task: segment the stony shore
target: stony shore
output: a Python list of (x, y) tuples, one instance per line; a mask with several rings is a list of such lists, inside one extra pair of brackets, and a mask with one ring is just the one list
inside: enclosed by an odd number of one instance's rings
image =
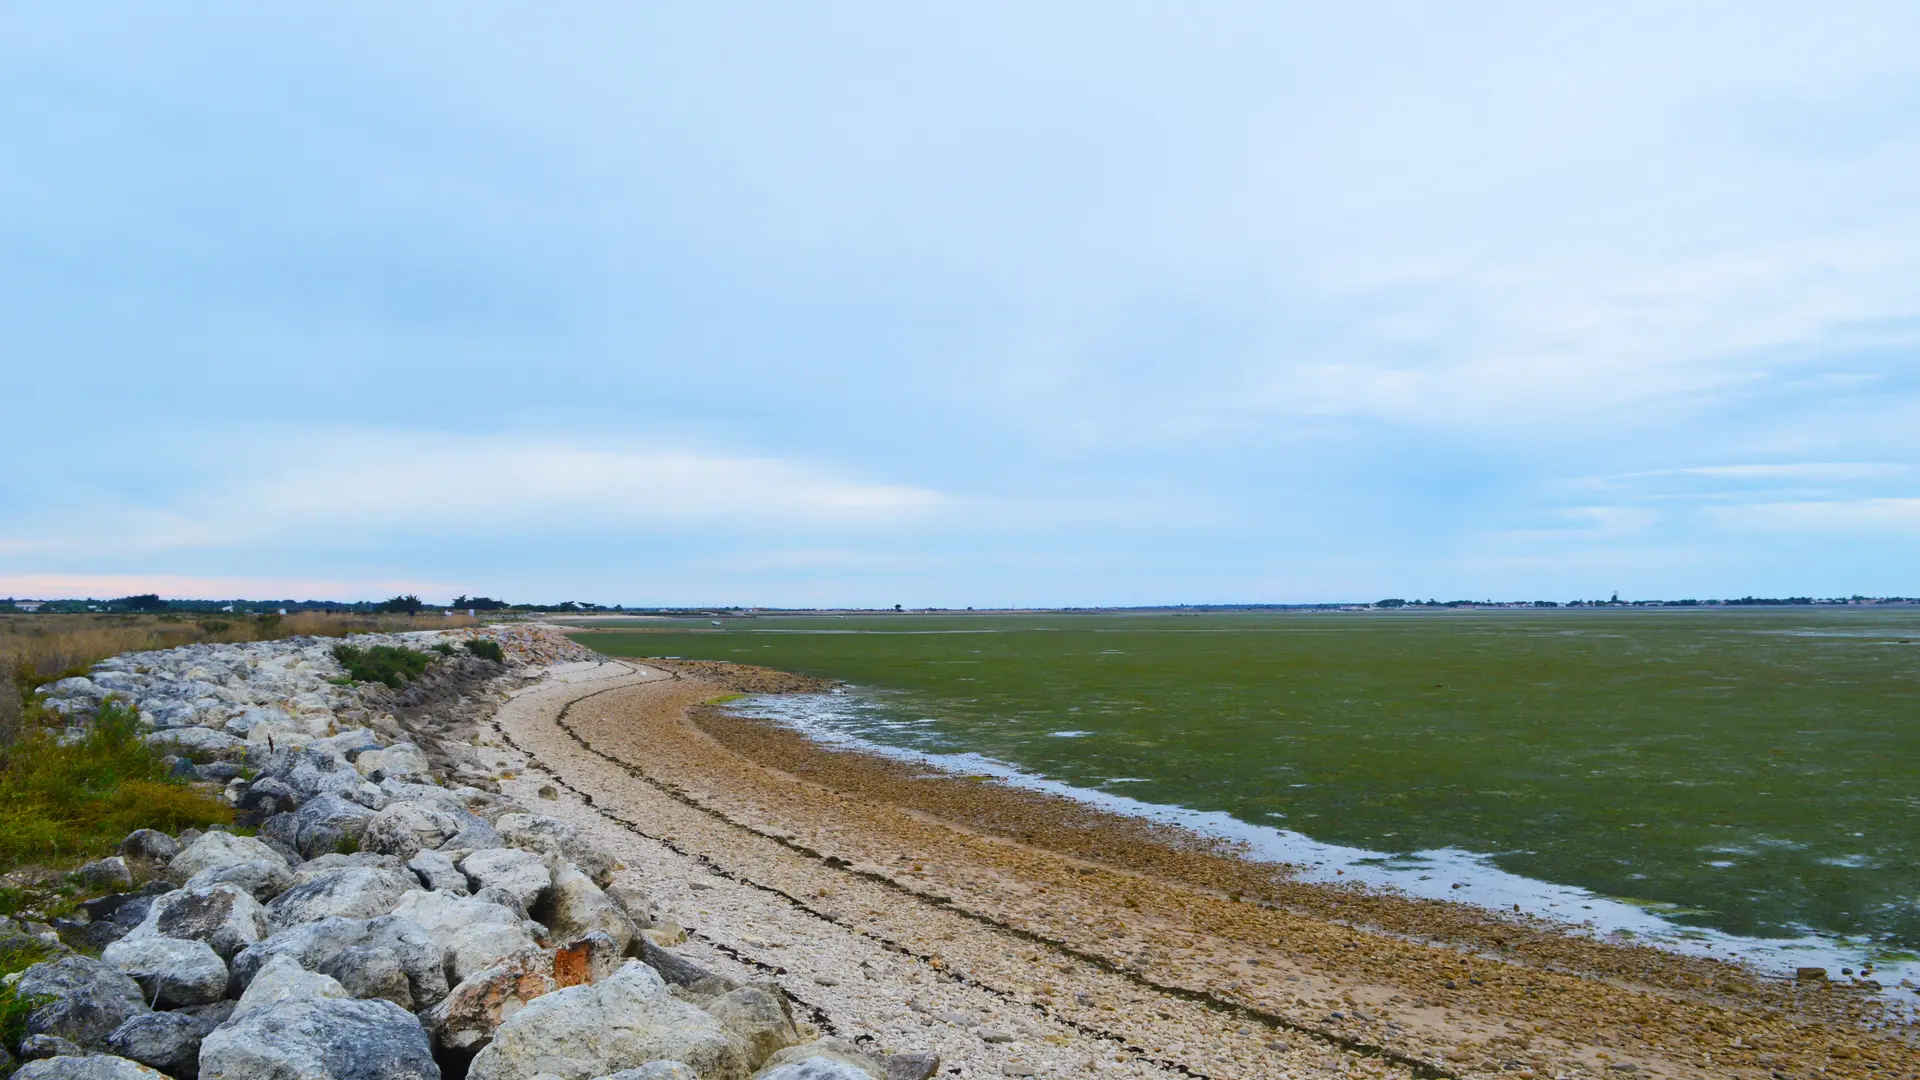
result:
[[(69, 879), (87, 899), (57, 921), (8, 926), (0, 946), (51, 950), (54, 956), (7, 978), (26, 1008), (24, 1036), (4, 1050), (24, 1080), (440, 1080), (464, 1075), (492, 1080), (924, 1080), (940, 1067), (931, 1053), (885, 1053), (836, 1038), (759, 970), (717, 970), (676, 949), (687, 937), (654, 897), (678, 890), (544, 807), (551, 789), (516, 802), (480, 734), (500, 706), (574, 688), (601, 660), (544, 627), (501, 627), (489, 630), (360, 637), (348, 644), (442, 650), (426, 673), (397, 689), (348, 681), (327, 640), (200, 646), (116, 657), (46, 689), (48, 705), (81, 733), (105, 700), (131, 703), (182, 779), (220, 785), (243, 827), (172, 836), (146, 829), (127, 837), (119, 854), (84, 866)], [(502, 663), (457, 647), (478, 636), (502, 647)]]
[[(1913, 1031), (1846, 986), (1772, 981), (1740, 967), (1580, 939), (1521, 917), (1298, 883), (1190, 837), (1028, 793), (821, 746), (712, 707), (726, 693), (816, 689), (798, 676), (730, 665), (608, 661), (541, 627), (479, 630), (504, 646), (507, 665), (456, 655), (404, 690), (342, 684), (326, 642), (210, 646), (115, 658), (85, 684), (55, 689), (77, 722), (108, 692), (136, 701), (184, 772), (218, 782), (258, 836), (135, 834), (121, 856), (85, 871), (122, 882), (68, 925), (24, 929), (58, 936), (83, 952), (19, 976), (20, 989), (60, 995), (32, 1015), (27, 1078), (108, 1076), (307, 1077), (763, 1077), (767, 1080), (1019, 1076), (1783, 1077), (1920, 1076)], [(435, 635), (356, 640), (425, 647)]]

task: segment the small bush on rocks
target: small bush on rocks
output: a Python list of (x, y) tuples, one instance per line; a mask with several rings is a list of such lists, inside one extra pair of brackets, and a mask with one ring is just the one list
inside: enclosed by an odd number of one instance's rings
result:
[(504, 662), (504, 655), (501, 646), (496, 642), (484, 639), (474, 639), (466, 642), (465, 646), (468, 652), (476, 657), (496, 663)]
[(449, 657), (455, 656), (456, 648), (452, 643), (443, 641), (433, 644), (432, 649), (444, 656)]
[(378, 682), (397, 690), (424, 672), (433, 659), (426, 653), (399, 647), (378, 645), (366, 648), (341, 645), (333, 647), (332, 654), (346, 669), (352, 679), (359, 682)]

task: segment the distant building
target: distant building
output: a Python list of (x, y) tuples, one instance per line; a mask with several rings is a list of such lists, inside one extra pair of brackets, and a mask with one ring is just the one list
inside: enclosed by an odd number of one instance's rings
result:
[(14, 607), (18, 610), (31, 613), (39, 611), (44, 605), (45, 601), (25, 600), (15, 600)]

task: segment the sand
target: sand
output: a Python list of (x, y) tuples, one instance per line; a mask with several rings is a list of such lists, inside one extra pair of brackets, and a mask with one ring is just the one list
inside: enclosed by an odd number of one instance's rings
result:
[(482, 733), (508, 793), (589, 830), (626, 862), (625, 880), (646, 888), (690, 936), (685, 949), (729, 975), (777, 979), (818, 1028), (892, 1052), (935, 1049), (952, 1075), (1443, 1076), (1920, 1077), (1913, 1027), (1889, 1018), (1877, 998), (1849, 986), (1768, 980), (1735, 965), (1579, 938), (1545, 922), (1478, 909), (1297, 882), (1201, 837), (997, 783), (934, 774), (888, 759), (819, 746), (781, 728), (729, 716), (708, 704), (728, 693), (817, 689), (810, 679), (757, 669), (693, 662), (610, 663), (537, 684), (502, 706)]

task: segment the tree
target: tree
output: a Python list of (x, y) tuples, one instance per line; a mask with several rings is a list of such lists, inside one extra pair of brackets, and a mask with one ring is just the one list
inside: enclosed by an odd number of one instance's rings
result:
[(407, 594), (390, 598), (376, 606), (375, 611), (383, 613), (402, 613), (410, 615), (418, 614), (423, 607), (423, 603), (417, 595)]
[(1406, 605), (1406, 600), (1398, 598), (1390, 598), (1378, 601), (1374, 606), (1381, 608), (1398, 608)]
[(117, 603), (133, 611), (164, 611), (169, 605), (156, 594), (141, 594), (123, 598)]

